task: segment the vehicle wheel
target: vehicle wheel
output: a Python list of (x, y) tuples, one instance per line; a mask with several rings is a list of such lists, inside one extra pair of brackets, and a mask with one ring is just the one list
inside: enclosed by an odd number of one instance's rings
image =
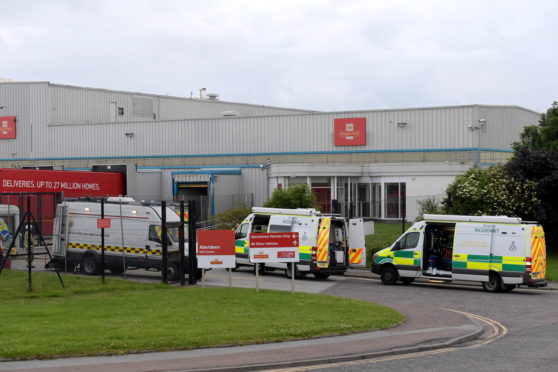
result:
[(502, 284), (499, 276), (495, 273), (490, 273), (488, 282), (483, 282), (483, 287), (485, 291), (493, 293), (501, 291), (502, 287)]
[(380, 274), (382, 283), (385, 285), (393, 285), (397, 282), (398, 278), (397, 270), (393, 267), (391, 266), (387, 266), (382, 269)]
[[(259, 275), (263, 276), (264, 275), (266, 274), (265, 265), (263, 264), (259, 264)], [(253, 275), (256, 275), (256, 267), (258, 267), (258, 264), (255, 264), (253, 267)]]
[(167, 267), (167, 279), (170, 281), (176, 281), (179, 279), (179, 275), (180, 273), (178, 264), (173, 262), (174, 263), (169, 263)]
[(515, 286), (517, 285), (511, 285), (503, 284), (502, 282), (502, 292), (510, 292), (517, 287)]
[(315, 278), (320, 280), (324, 280), (328, 278), (329, 278), (330, 274), (318, 272), (314, 272), (313, 274)]
[[(296, 264), (295, 265), (295, 278), (298, 279), (302, 279), (306, 277), (306, 273), (304, 272), (300, 272)], [(288, 278), (292, 278), (292, 274), (291, 265), (289, 262), (287, 265), (287, 270), (286, 268), (285, 273)]]
[(94, 275), (98, 274), (99, 270), (99, 266), (95, 257), (91, 255), (87, 255), (89, 256), (85, 256), (82, 260), (81, 267), (82, 272), (86, 274), (87, 275)]
[(414, 282), (415, 278), (406, 277), (402, 277), (401, 280), (402, 283), (406, 285), (408, 285)]
[(202, 279), (203, 271), (202, 269), (197, 269), (196, 272), (196, 280), (200, 280)]

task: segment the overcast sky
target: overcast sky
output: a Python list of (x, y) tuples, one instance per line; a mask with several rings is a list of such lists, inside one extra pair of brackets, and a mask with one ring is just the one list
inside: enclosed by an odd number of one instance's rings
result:
[(436, 0), (424, 1), (371, 0), (367, 1), (247, 0), (112, 0), (0, 0), (0, 77), (21, 81), (49, 81), (53, 83), (188, 97), (202, 87), (219, 94), (221, 100), (326, 111), (332, 111), (471, 104), (496, 104), (517, 105), (544, 112), (558, 96), (558, 0), (518, 1)]

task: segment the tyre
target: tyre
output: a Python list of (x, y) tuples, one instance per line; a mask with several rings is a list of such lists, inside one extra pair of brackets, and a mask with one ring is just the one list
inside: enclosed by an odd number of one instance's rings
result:
[(402, 283), (406, 285), (408, 285), (414, 282), (415, 278), (406, 277), (402, 277), (401, 280)]
[(167, 279), (170, 281), (177, 281), (179, 278), (180, 273), (178, 264), (173, 262), (174, 263), (169, 263), (167, 267)]
[(315, 278), (321, 280), (325, 280), (325, 279), (329, 278), (330, 274), (327, 273), (315, 272), (313, 274)]
[[(295, 263), (295, 278), (298, 279), (302, 279), (306, 277), (306, 273), (302, 272), (299, 271), (297, 266)], [(286, 268), (285, 273), (288, 278), (292, 278), (292, 274), (291, 265), (289, 262), (287, 265), (287, 270)]]
[(493, 293), (500, 292), (502, 289), (502, 285), (501, 280), (498, 274), (494, 273), (490, 273), (488, 282), (483, 282), (483, 289), (488, 292)]
[(196, 272), (196, 280), (200, 280), (202, 279), (203, 271), (202, 269), (197, 269)]
[(96, 259), (95, 256), (90, 255), (83, 257), (81, 264), (81, 271), (87, 275), (94, 275), (98, 274), (99, 270), (100, 269)]
[(396, 269), (392, 266), (387, 266), (383, 268), (382, 269), (380, 275), (381, 276), (381, 280), (384, 285), (393, 285), (397, 282), (398, 278), (398, 274)]
[(266, 274), (265, 265), (266, 264), (255, 264), (253, 267), (253, 275), (256, 275), (256, 267), (260, 266), (259, 267), (259, 271), (258, 274), (263, 276), (264, 275)]

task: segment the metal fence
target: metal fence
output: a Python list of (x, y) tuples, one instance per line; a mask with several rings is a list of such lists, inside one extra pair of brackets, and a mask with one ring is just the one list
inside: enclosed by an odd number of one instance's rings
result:
[(63, 272), (87, 275), (98, 275), (104, 281), (105, 275), (156, 279), (165, 282), (180, 282), (184, 285), (186, 278), (194, 285), (200, 274), (196, 266), (195, 248), (196, 220), (196, 202), (167, 203), (163, 201), (155, 203), (139, 203), (123, 198), (68, 200), (64, 201), (57, 195), (35, 195), (2, 195), (3, 204), (0, 210), (2, 250), (0, 278), (0, 285), (19, 286), (13, 280), (23, 280), (23, 275), (14, 275), (15, 272), (27, 272), (28, 290), (32, 290), (35, 277), (32, 273), (39, 272), (52, 273)]

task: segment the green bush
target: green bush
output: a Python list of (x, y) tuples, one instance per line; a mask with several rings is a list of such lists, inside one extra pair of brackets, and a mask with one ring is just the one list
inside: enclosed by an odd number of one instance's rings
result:
[(241, 206), (237, 208), (231, 208), (224, 211), (216, 216), (217, 228), (222, 229), (230, 229), (234, 228), (244, 220), (251, 212), (251, 208), (246, 206)]
[(269, 199), (264, 203), (264, 207), (293, 209), (300, 208), (319, 208), (316, 201), (316, 197), (311, 190), (306, 184), (300, 184), (289, 187), (288, 189), (275, 189), (270, 199)]

